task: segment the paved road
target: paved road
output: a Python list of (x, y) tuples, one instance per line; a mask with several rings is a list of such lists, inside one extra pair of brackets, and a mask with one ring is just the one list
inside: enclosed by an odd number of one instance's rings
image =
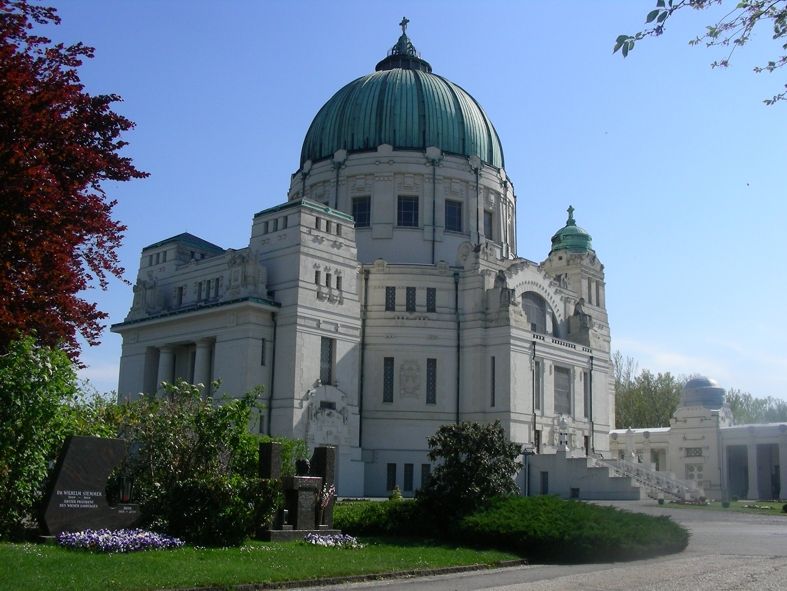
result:
[(661, 507), (650, 501), (608, 503), (622, 508), (658, 515), (668, 514), (691, 531), (690, 545), (683, 553), (644, 561), (587, 565), (537, 565), (495, 570), (401, 580), (382, 581), (345, 585), (341, 589), (399, 591), (468, 591), (481, 589), (505, 591), (630, 591), (634, 590), (657, 591), (736, 591), (740, 590), (787, 591), (787, 517), (754, 515), (691, 509), (673, 509)]

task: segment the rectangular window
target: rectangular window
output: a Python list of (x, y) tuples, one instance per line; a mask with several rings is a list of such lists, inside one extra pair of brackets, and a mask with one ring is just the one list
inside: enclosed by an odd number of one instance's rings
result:
[(342, 228), (341, 224), (336, 223), (336, 234), (337, 236), (341, 236), (342, 234)]
[(686, 453), (686, 457), (702, 457), (702, 448), (700, 447), (688, 447), (686, 448), (685, 449)]
[(315, 228), (319, 230), (321, 226), (321, 220), (319, 217), (315, 217)]
[(197, 286), (197, 301), (201, 301), (202, 299), (203, 287), (203, 283), (198, 281)]
[(153, 254), (149, 255), (149, 259), (148, 262), (149, 266), (153, 266)]
[(391, 286), (385, 287), (385, 311), (395, 311), (396, 303), (396, 288)]
[(427, 487), (431, 474), (431, 464), (421, 464), (421, 488)]
[(209, 300), (211, 296), (211, 280), (206, 280), (205, 285), (205, 300)]
[(406, 311), (411, 312), (415, 312), (416, 308), (416, 287), (406, 287)]
[(436, 312), (436, 288), (427, 288), (426, 299), (427, 312)]
[(386, 491), (392, 491), (396, 486), (396, 463), (388, 463), (387, 466)]
[(444, 209), (445, 217), (445, 231), (462, 232), (462, 203), (458, 201), (454, 201), (446, 200)]
[(320, 285), (321, 279), (321, 273), (319, 270), (315, 270), (314, 275), (314, 282), (316, 285)]
[(588, 304), (593, 304), (592, 291), (592, 281), (589, 277), (587, 280), (587, 286)]
[(220, 294), (219, 293), (221, 282), (221, 277), (217, 277), (215, 280), (214, 297), (214, 298), (218, 298)]
[(160, 253), (156, 253), (155, 256), (155, 260), (156, 264), (159, 264), (160, 262)]
[(567, 415), (571, 415), (571, 373), (570, 369), (556, 366), (554, 369), (554, 393), (555, 397), (554, 404), (554, 411), (556, 415), (560, 414)]
[(163, 251), (162, 256), (162, 262), (164, 262), (164, 264), (167, 260), (167, 251)]
[(261, 354), (260, 358), (261, 364), (260, 362), (261, 367), (266, 365), (266, 355), (267, 343), (265, 338), (261, 339)]
[(328, 234), (329, 233), (332, 231), (332, 223), (330, 220), (326, 220), (325, 226), (325, 230)]
[(184, 294), (184, 287), (180, 285), (177, 289), (177, 306), (182, 306), (183, 302)]
[(285, 216), (282, 218), (281, 227), (282, 229), (286, 229), (288, 226), (288, 220), (287, 216)]
[(414, 487), (413, 488), (413, 483), (414, 465), (410, 463), (404, 464), (403, 485), (403, 490), (406, 492), (412, 492)]
[(276, 218), (272, 220), (272, 231), (274, 232), (278, 231), (278, 218)]
[(597, 306), (601, 306), (602, 305), (600, 297), (600, 282), (597, 281), (595, 284), (595, 301)]
[(583, 417), (588, 419), (590, 407), (590, 372), (585, 370), (582, 374), (583, 380)]
[(492, 240), (494, 239), (493, 234), (493, 215), (491, 211), (486, 211), (486, 209), (483, 213), (484, 234), (487, 239)]
[(426, 381), (426, 404), (436, 404), (436, 388), (437, 366), (437, 359), (433, 358), (427, 358)]
[(355, 221), (355, 227), (366, 227), (370, 226), (370, 196), (365, 196), (363, 197), (357, 197), (352, 199), (352, 214)]
[(401, 227), (419, 227), (419, 210), (418, 203), (419, 201), (417, 196), (398, 196), (397, 215), (397, 225)]
[(541, 430), (535, 430), (534, 433), (534, 441), (533, 441), (536, 453), (540, 453), (541, 451)]
[(394, 396), (394, 357), (384, 357), (383, 380), (383, 402), (393, 402)]
[(496, 357), (492, 356), (490, 362), (490, 406), (494, 408), (496, 401), (496, 377), (495, 358)]
[(336, 289), (340, 291), (342, 290), (342, 278), (341, 276), (337, 276), (336, 279)]
[(542, 400), (542, 361), (535, 361), (534, 366), (534, 404), (536, 412), (542, 409), (541, 399)]
[(330, 288), (331, 287), (332, 275), (331, 273), (326, 273), (325, 278), (325, 283), (326, 287)]
[(269, 223), (268, 221), (264, 221), (262, 224), (262, 233), (265, 234), (269, 233)]
[(327, 337), (321, 337), (320, 368), (320, 380), (322, 384), (334, 384), (335, 362), (335, 339)]

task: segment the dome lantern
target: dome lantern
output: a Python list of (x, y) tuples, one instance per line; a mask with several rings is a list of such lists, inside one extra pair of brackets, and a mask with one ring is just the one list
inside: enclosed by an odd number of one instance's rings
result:
[(569, 252), (584, 253), (592, 251), (591, 235), (582, 228), (577, 226), (573, 216), (574, 208), (570, 205), (567, 210), (568, 212), (568, 218), (565, 226), (556, 232), (551, 239), (552, 247), (550, 253), (561, 250), (568, 250)]

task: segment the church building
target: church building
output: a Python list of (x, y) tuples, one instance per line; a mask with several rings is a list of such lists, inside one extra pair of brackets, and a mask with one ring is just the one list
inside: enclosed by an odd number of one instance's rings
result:
[(143, 248), (131, 308), (125, 320), (111, 328), (123, 338), (118, 394), (122, 400), (157, 391), (161, 382), (182, 379), (203, 385), (220, 378), (218, 395), (239, 395), (262, 385), (265, 408), (254, 429), (261, 433), (305, 439), (309, 446), (336, 445), (338, 493), (343, 496), (380, 496), (397, 486), (409, 497), (428, 478), (427, 438), (442, 425), (464, 421), (501, 422), (511, 440), (531, 446), (538, 453), (580, 456), (609, 451), (609, 433), (614, 421), (609, 325), (606, 311), (604, 269), (570, 206), (565, 226), (556, 231), (541, 263), (517, 255), (515, 187), (506, 173), (503, 147), (493, 124), (477, 101), (460, 86), (434, 73), (409, 40), (403, 18), (401, 37), (374, 70), (339, 89), (317, 113), (307, 132), (286, 202), (254, 214), (247, 246), (228, 249), (184, 232)]

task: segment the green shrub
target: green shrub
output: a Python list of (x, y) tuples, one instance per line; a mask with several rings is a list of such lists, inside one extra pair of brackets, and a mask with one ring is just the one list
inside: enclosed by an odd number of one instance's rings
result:
[(726, 500), (721, 502), (721, 506), (726, 509), (730, 507), (730, 501), (729, 501)]
[(127, 469), (134, 484), (135, 498), (141, 505), (144, 525), (184, 538), (187, 542), (205, 545), (232, 545), (241, 543), (245, 537), (270, 519), (280, 501), (280, 494), (275, 487), (262, 486), (258, 477), (258, 451), (259, 439), (247, 432), (251, 413), (256, 406), (257, 391), (240, 398), (217, 401), (201, 395), (202, 387), (180, 381), (175, 384), (164, 384), (165, 397), (147, 396), (121, 407), (121, 419), (123, 436), (131, 442), (132, 453), (128, 461)]
[(212, 474), (178, 482), (169, 492), (168, 508), (170, 512), (166, 529), (175, 536), (203, 546), (238, 546), (249, 536), (254, 534), (258, 526), (268, 522), (277, 508), (278, 483), (243, 477), (238, 475), (226, 476)]
[(532, 559), (550, 562), (572, 563), (577, 562), (597, 562), (636, 559), (682, 551), (688, 543), (689, 532), (665, 516), (655, 517), (623, 511), (612, 507), (598, 506), (576, 501), (567, 501), (551, 496), (497, 499), (486, 509), (467, 516), (461, 520), (451, 536), (458, 542), (510, 550)]
[(49, 463), (55, 459), (66, 436), (72, 433), (72, 414), (70, 404), (77, 396), (77, 382), (73, 365), (63, 351), (37, 345), (33, 337), (25, 337), (9, 344), (5, 354), (0, 355), (0, 492), (0, 536), (20, 535), (25, 527), (35, 524), (35, 517), (42, 499)]
[(280, 444), (281, 456), (281, 472), (282, 476), (295, 476), (295, 461), (308, 458), (308, 449), (304, 440), (300, 439), (293, 439), (281, 436), (257, 435), (252, 436), (255, 441), (254, 455), (255, 469), (257, 471), (258, 461), (258, 453), (259, 443), (275, 442)]
[(437, 464), (426, 485), (416, 495), (426, 512), (446, 524), (490, 502), (495, 497), (514, 495), (518, 492), (514, 478), (521, 465), (517, 460), (521, 453), (520, 445), (509, 442), (501, 423), (497, 421), (491, 424), (468, 422), (440, 427), (434, 436), (428, 437), (429, 459)]
[(391, 500), (383, 502), (369, 501), (359, 501), (339, 502), (334, 506), (333, 521), (335, 527), (350, 535), (416, 537), (434, 538), (439, 537), (439, 530), (422, 510), (420, 504), (411, 500)]
[(787, 513), (787, 504), (784, 504), (782, 507), (782, 512)]

